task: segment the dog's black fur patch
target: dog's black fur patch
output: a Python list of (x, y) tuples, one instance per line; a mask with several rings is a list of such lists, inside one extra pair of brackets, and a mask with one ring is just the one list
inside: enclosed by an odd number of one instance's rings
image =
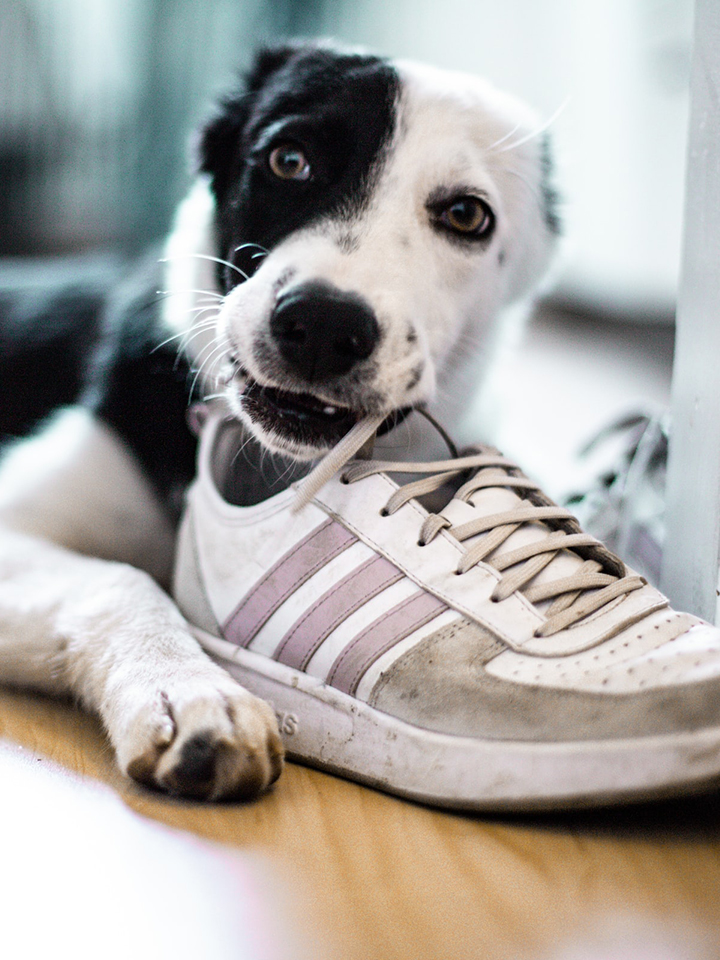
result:
[[(248, 77), (244, 91), (224, 101), (220, 114), (207, 126), (200, 145), (200, 168), (210, 175), (219, 210), (218, 223), (222, 256), (247, 271), (253, 264), (235, 249), (249, 243), (269, 249), (296, 230), (333, 214), (351, 222), (366, 200), (385, 148), (393, 134), (400, 79), (389, 61), (370, 55), (340, 54), (329, 49), (290, 45), (261, 53)], [(307, 181), (283, 181), (274, 176), (268, 166), (268, 156), (273, 147), (286, 141), (301, 147), (310, 162), (312, 173)], [(221, 267), (218, 278), (226, 292), (242, 279), (235, 271)]]
[(187, 359), (176, 340), (168, 341), (159, 320), (159, 308), (164, 295), (159, 292), (162, 272), (157, 256), (151, 256), (108, 300), (91, 364), (87, 388), (80, 401), (90, 407), (128, 443), (157, 492), (177, 516), (182, 508), (182, 494), (195, 472), (196, 441), (187, 424), (186, 411), (192, 399), (193, 375)]
[(23, 284), (0, 290), (0, 442), (26, 436), (56, 407), (74, 403), (84, 387), (88, 373), (88, 346), (98, 338), (105, 295), (96, 285), (52, 281), (49, 285), (43, 274), (23, 271)]
[(181, 493), (194, 474), (196, 442), (186, 424), (185, 413), (191, 397), (191, 370), (174, 342), (164, 344), (159, 312), (160, 265), (154, 255), (123, 281), (119, 272), (108, 272), (107, 283), (115, 289), (110, 293), (95, 282), (75, 283), (48, 277), (43, 267), (22, 270), (22, 282), (0, 287), (0, 445), (28, 435), (59, 407), (80, 404), (88, 407), (117, 432), (132, 449), (158, 494), (176, 514), (182, 508)]

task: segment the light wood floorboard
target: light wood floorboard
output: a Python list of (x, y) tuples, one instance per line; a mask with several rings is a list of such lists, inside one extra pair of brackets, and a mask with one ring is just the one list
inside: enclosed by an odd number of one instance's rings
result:
[[(533, 817), (479, 817), (450, 814), (424, 808), (292, 763), (271, 793), (253, 804), (204, 805), (174, 801), (135, 787), (119, 775), (98, 722), (69, 705), (33, 695), (0, 690), (0, 737), (71, 772), (111, 786), (128, 807), (148, 818), (232, 848), (264, 854), (306, 901), (310, 919), (341, 960), (422, 960), (426, 958), (476, 958), (505, 960), (554, 956), (564, 942), (622, 918), (663, 925), (689, 922), (700, 927), (720, 946), (720, 806), (717, 795), (612, 811)], [(2, 791), (14, 790), (10, 781)]]

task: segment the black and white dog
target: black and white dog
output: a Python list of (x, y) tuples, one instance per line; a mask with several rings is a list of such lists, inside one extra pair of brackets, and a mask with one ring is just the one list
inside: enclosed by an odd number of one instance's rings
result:
[[(194, 370), (205, 392), (220, 392), (264, 447), (305, 461), (326, 452), (364, 414), (387, 414), (389, 426), (412, 408), (425, 404), (451, 425), (467, 400), (478, 356), (505, 307), (530, 293), (547, 267), (557, 229), (545, 139), (532, 112), (479, 79), (320, 45), (287, 45), (260, 53), (242, 91), (226, 100), (201, 137), (199, 179), (182, 207), (166, 250), (163, 281), (149, 276), (144, 294), (110, 302), (101, 328), (78, 322), (72, 373), (82, 385), (75, 402), (53, 415), (39, 433), (10, 447), (0, 474), (0, 681), (72, 696), (102, 717), (122, 770), (141, 782), (184, 795), (208, 798), (254, 795), (281, 772), (282, 750), (272, 709), (243, 690), (201, 651), (166, 593), (179, 505), (194, 471), (195, 442), (185, 417)], [(34, 375), (21, 373), (44, 396), (50, 375), (40, 362)], [(6, 398), (18, 391), (0, 366)], [(30, 350), (34, 326), (24, 326), (24, 347)], [(157, 305), (158, 284), (168, 295)]]

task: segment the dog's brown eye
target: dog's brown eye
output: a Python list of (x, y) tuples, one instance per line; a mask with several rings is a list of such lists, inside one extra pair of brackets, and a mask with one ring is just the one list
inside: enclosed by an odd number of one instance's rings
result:
[(473, 238), (481, 238), (487, 236), (491, 231), (494, 225), (494, 216), (489, 206), (479, 198), (471, 196), (463, 196), (456, 199), (442, 209), (438, 211), (437, 218), (442, 225), (456, 233)]
[(283, 144), (273, 149), (269, 156), (269, 165), (273, 174), (282, 180), (295, 180), (304, 181), (309, 179), (311, 170), (308, 160), (302, 150), (290, 144)]

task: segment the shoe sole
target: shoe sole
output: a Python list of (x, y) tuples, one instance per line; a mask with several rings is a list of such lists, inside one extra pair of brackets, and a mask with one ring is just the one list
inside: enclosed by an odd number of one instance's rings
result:
[(198, 641), (244, 688), (273, 705), (288, 758), (405, 798), (444, 808), (471, 811), (508, 811), (556, 810), (615, 805), (699, 792), (720, 785), (720, 727), (678, 734), (622, 740), (586, 741), (547, 743), (487, 740), (449, 735), (418, 728), (378, 710), (306, 674), (194, 628)]

